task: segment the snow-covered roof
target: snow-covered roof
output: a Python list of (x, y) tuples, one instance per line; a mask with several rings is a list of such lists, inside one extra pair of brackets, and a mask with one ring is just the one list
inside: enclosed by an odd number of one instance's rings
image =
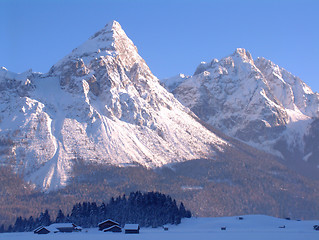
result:
[(43, 226), (41, 226), (37, 227), (37, 228), (33, 230), (33, 232), (37, 232), (44, 228), (48, 230), (47, 228)]
[(127, 230), (138, 230), (139, 228), (139, 224), (125, 224), (124, 229)]
[(58, 228), (67, 227), (72, 227), (76, 226), (72, 223), (55, 223), (53, 224), (52, 224), (48, 227), (52, 227), (50, 226)]
[(118, 228), (123, 229), (118, 225), (114, 225), (112, 226), (107, 228), (103, 230), (105, 232), (111, 230), (113, 228)]
[(119, 225), (119, 223), (113, 220), (109, 219), (103, 221), (97, 224), (100, 225), (104, 223), (110, 221), (108, 222), (116, 223), (114, 224)]
[(52, 224), (47, 227), (44, 227), (47, 229), (52, 232), (60, 231), (57, 229), (62, 228), (73, 228), (76, 226), (72, 223), (55, 223), (53, 224)]

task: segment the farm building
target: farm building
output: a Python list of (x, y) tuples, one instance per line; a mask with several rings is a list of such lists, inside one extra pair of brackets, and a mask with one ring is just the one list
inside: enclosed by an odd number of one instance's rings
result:
[(117, 225), (114, 225), (110, 227), (103, 230), (103, 232), (122, 232), (122, 228), (121, 227)]
[(139, 225), (137, 224), (125, 224), (124, 228), (125, 230), (125, 234), (138, 234), (140, 229)]
[(34, 230), (34, 234), (47, 234), (51, 232), (46, 228), (47, 227), (42, 226), (39, 227)]
[(119, 226), (119, 223), (114, 221), (110, 219), (108, 219), (104, 221), (99, 223), (98, 226), (100, 231), (105, 230), (103, 229), (107, 229), (111, 227), (117, 225), (115, 226)]
[(37, 234), (44, 234), (62, 232), (78, 232), (82, 230), (82, 228), (72, 223), (55, 223), (46, 227), (42, 226), (39, 227), (34, 230), (34, 233)]

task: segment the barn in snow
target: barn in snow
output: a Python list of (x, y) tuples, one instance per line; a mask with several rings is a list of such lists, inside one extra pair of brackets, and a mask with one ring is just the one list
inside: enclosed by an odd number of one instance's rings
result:
[(54, 223), (47, 227), (41, 226), (35, 229), (34, 232), (36, 234), (47, 234), (51, 232), (51, 233), (64, 232), (78, 232), (82, 230), (82, 228), (72, 223)]
[(125, 234), (138, 234), (140, 229), (139, 225), (137, 224), (125, 224), (124, 228), (125, 230)]
[(107, 229), (113, 226), (119, 226), (119, 223), (110, 219), (108, 219), (104, 221), (99, 223), (98, 226), (100, 231), (105, 230), (103, 229)]
[(39, 227), (34, 230), (34, 234), (47, 234), (51, 232), (46, 228), (47, 227), (42, 226)]

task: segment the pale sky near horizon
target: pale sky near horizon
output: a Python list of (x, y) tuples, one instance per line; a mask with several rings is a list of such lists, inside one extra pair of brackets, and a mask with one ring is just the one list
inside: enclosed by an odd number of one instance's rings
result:
[(201, 61), (210, 61), (214, 58), (219, 59), (233, 53), (236, 48), (242, 47), (250, 51), (254, 58), (264, 57), (283, 67), (306, 82), (313, 90), (319, 92), (319, 1), (315, 0), (226, 0), (222, 1), (206, 0), (172, 0), (168, 1), (144, 0), (123, 0), (111, 1), (93, 0), (89, 1), (35, 0), (0, 0), (0, 65), (13, 72), (22, 72), (31, 68), (38, 72), (47, 72), (51, 66), (87, 39), (111, 20), (117, 20), (137, 47), (140, 54), (158, 78), (165, 78), (181, 73), (191, 75)]

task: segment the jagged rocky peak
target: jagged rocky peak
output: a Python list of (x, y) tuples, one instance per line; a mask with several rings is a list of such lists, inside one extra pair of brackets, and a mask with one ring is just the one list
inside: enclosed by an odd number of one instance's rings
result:
[(255, 66), (254, 61), (250, 52), (242, 48), (237, 48), (232, 55), (222, 58), (219, 62), (221, 66), (226, 68), (230, 70), (237, 69), (239, 72), (244, 74), (251, 70), (255, 72), (257, 68)]
[(250, 68), (255, 68), (254, 61), (250, 52), (242, 48), (237, 48), (232, 55), (222, 58), (220, 61), (214, 58), (211, 62), (201, 62), (197, 68), (196, 69), (194, 75), (197, 75), (214, 68), (217, 66), (229, 67), (233, 68), (237, 67), (243, 63), (247, 63), (248, 64)]
[(115, 21), (112, 21), (99, 31), (92, 36), (85, 42), (62, 59), (49, 70), (49, 75), (60, 76), (60, 85), (65, 86), (72, 91), (82, 91), (82, 80), (87, 81), (92, 91), (95, 95), (99, 95), (103, 89), (116, 86), (125, 87), (131, 81), (143, 80), (159, 82), (157, 78), (153, 76), (149, 68), (145, 62), (140, 56), (136, 47), (133, 43), (127, 36), (119, 23)]
[(253, 63), (254, 62), (252, 56), (249, 51), (243, 48), (237, 48), (233, 54), (233, 56), (237, 56), (241, 57), (244, 61), (251, 63)]
[(307, 133), (310, 123), (319, 116), (319, 97), (301, 79), (267, 59), (260, 57), (254, 61), (250, 52), (242, 48), (237, 48), (234, 53), (217, 61), (213, 61), (209, 63), (203, 62), (197, 67), (194, 75), (184, 79), (178, 78), (173, 81), (165, 81), (175, 84), (167, 87), (181, 103), (190, 108), (198, 117), (229, 135), (267, 151), (288, 159), (301, 159), (303, 154), (303, 146), (307, 144), (302, 140)]
[[(60, 73), (64, 69), (68, 69), (70, 64), (73, 63), (78, 68), (84, 67), (89, 67), (93, 60), (108, 60), (112, 58), (119, 58), (123, 61), (123, 65), (128, 68), (132, 68), (136, 61), (140, 62), (142, 60), (138, 54), (138, 50), (133, 43), (127, 36), (119, 23), (115, 21), (112, 21), (99, 31), (97, 32), (81, 45), (73, 50), (72, 52), (63, 58), (51, 68), (50, 73)], [(127, 54), (130, 57), (126, 57)], [(66, 62), (68, 66), (65, 66)]]
[(133, 43), (127, 36), (119, 23), (115, 21), (111, 21), (110, 23), (106, 24), (104, 28), (97, 32), (81, 45), (78, 47), (72, 50), (72, 52), (65, 57), (56, 64), (54, 65), (56, 66), (68, 59), (76, 59), (91, 60), (86, 58), (90, 57), (111, 56), (116, 54), (123, 53), (122, 49), (124, 43), (126, 47), (132, 47), (137, 53), (137, 49)]

